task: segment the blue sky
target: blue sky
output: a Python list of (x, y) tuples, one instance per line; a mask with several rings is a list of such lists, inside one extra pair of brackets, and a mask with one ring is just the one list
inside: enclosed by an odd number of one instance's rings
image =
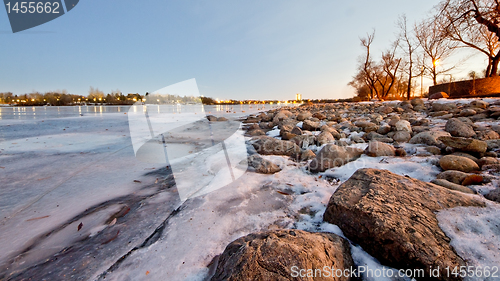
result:
[(375, 28), (377, 32), (374, 44), (375, 52), (381, 52), (395, 37), (396, 30), (395, 23), (399, 14), (405, 13), (411, 22), (423, 18), (438, 1), (395, 1), (390, 0), (320, 1), (241, 1), (237, 0), (189, 1), (83, 0), (69, 13), (48, 23), (16, 34), (12, 34), (5, 9), (0, 11), (0, 92), (9, 91), (19, 94), (60, 89), (66, 89), (71, 93), (87, 95), (90, 85), (106, 92), (118, 89), (125, 93), (141, 93), (150, 92), (187, 79), (196, 78), (201, 94), (219, 99), (293, 99), (296, 93), (302, 93), (303, 98), (343, 98), (352, 96), (354, 91), (347, 84), (355, 72), (357, 58), (363, 51), (359, 44), (359, 37)]

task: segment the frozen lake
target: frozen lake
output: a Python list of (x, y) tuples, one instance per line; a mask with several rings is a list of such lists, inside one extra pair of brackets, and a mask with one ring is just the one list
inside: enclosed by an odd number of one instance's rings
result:
[[(172, 172), (167, 163), (147, 163), (139, 161), (135, 156), (130, 134), (128, 113), (135, 108), (120, 106), (77, 106), (73, 107), (0, 107), (0, 234), (0, 280), (20, 280), (30, 277), (40, 280), (92, 280), (102, 278), (117, 280), (138, 280), (137, 274), (145, 278), (150, 273), (155, 277), (176, 276), (175, 280), (193, 280), (205, 274), (214, 249), (221, 252), (224, 246), (233, 239), (273, 222), (276, 215), (284, 216), (284, 211), (278, 211), (282, 199), (271, 197), (265, 199), (277, 203), (257, 210), (251, 208), (247, 223), (233, 216), (248, 209), (249, 193), (261, 198), (265, 194), (248, 185), (265, 180), (259, 175), (243, 176), (228, 187), (208, 195), (188, 200), (182, 206)], [(240, 105), (236, 106), (205, 106), (205, 113), (232, 119), (277, 106), (267, 105)], [(150, 112), (178, 114), (191, 112), (190, 106), (148, 106)], [(136, 273), (137, 266), (127, 265), (129, 255), (139, 260), (154, 259), (160, 269), (153, 267)], [(171, 252), (155, 254), (147, 249), (171, 242), (180, 239)], [(204, 223), (212, 222), (211, 230), (201, 230), (190, 223), (199, 220)], [(205, 247), (205, 243), (214, 243), (213, 248), (197, 249), (192, 246)], [(204, 171), (192, 170), (193, 177), (199, 177)], [(178, 268), (181, 262), (191, 263), (191, 267)], [(185, 218), (197, 212), (197, 218)], [(206, 239), (197, 238), (197, 232)], [(263, 213), (269, 219), (261, 219)]]

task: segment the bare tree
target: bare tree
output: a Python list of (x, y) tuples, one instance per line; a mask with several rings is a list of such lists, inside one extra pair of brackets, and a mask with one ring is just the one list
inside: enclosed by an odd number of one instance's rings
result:
[(396, 58), (396, 51), (399, 45), (399, 40), (397, 40), (392, 44), (391, 48), (382, 53), (380, 68), (382, 72), (382, 75), (378, 75), (377, 81), (380, 86), (380, 90), (378, 91), (379, 99), (386, 99), (391, 92), (397, 80), (397, 75), (399, 68), (401, 64), (401, 58)]
[(457, 43), (449, 40), (449, 39), (440, 27), (442, 26), (441, 20), (438, 16), (421, 22), (414, 27), (415, 35), (424, 54), (424, 57), (422, 61), (422, 67), (424, 74), (432, 79), (434, 85), (437, 85), (437, 76), (448, 72), (454, 68), (454, 66), (438, 69), (438, 65), (444, 60), (451, 56), (457, 45)]
[(488, 57), (488, 64), (484, 76), (489, 77), (498, 75), (498, 65), (500, 61), (500, 0), (444, 0), (438, 6), (439, 11), (438, 16), (445, 19), (442, 27), (448, 37), (452, 40), (460, 43), (462, 47), (466, 47), (471, 48), (482, 53)]
[(374, 39), (375, 35), (375, 30), (373, 30), (372, 34), (367, 34), (366, 38), (360, 38), (361, 44), (365, 49), (366, 53), (362, 64), (361, 71), (363, 78), (370, 91), (370, 99), (373, 99), (374, 97), (379, 95), (376, 84), (378, 79), (378, 71), (377, 67), (375, 63), (371, 57), (370, 47)]
[(407, 20), (406, 15), (403, 15), (398, 18), (397, 25), (399, 29), (399, 37), (401, 42), (400, 47), (404, 54), (406, 59), (401, 69), (406, 74), (407, 80), (406, 98), (410, 101), (412, 89), (412, 79), (422, 74), (417, 71), (421, 68), (414, 69), (418, 64), (418, 60), (416, 52), (419, 46), (418, 40), (408, 31), (407, 24)]

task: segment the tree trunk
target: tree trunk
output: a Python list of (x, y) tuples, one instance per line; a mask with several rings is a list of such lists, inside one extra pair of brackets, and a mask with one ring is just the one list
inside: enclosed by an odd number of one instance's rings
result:
[(407, 90), (407, 100), (410, 100), (411, 98), (411, 90), (412, 74), (412, 65), (410, 62), (409, 74)]
[(500, 60), (500, 51), (493, 59), (491, 63), (491, 68), (490, 77), (493, 77), (498, 75), (498, 67)]

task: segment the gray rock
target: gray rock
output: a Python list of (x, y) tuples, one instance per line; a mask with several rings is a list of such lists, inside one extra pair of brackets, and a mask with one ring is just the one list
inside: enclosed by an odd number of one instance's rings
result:
[(449, 132), (452, 136), (459, 137), (464, 137), (468, 138), (476, 136), (476, 134), (471, 126), (467, 124), (456, 118), (453, 118), (448, 120), (445, 126), (445, 131)]
[(388, 125), (383, 125), (379, 127), (377, 131), (378, 134), (384, 135), (390, 132), (391, 131), (391, 127)]
[(475, 115), (477, 112), (475, 110), (468, 108), (470, 109), (464, 109), (461, 111), (460, 112), (459, 116), (464, 116), (466, 117)]
[(485, 109), (486, 108), (489, 106), (489, 103), (486, 102), (481, 100), (475, 100), (470, 103), (470, 104), (472, 107)]
[(392, 139), (397, 142), (401, 143), (408, 142), (411, 138), (411, 134), (407, 131), (396, 131), (393, 136), (391, 136)]
[(439, 147), (443, 145), (441, 141), (438, 140), (439, 137), (444, 136), (449, 136), (451, 135), (447, 132), (439, 131), (424, 131), (426, 132), (422, 132), (415, 135), (410, 139), (409, 143), (414, 144), (425, 144), (431, 146), (435, 146)]
[(496, 139), (494, 140), (486, 140), (487, 145), (488, 149), (488, 150), (492, 150), (499, 149), (500, 147), (500, 139)]

